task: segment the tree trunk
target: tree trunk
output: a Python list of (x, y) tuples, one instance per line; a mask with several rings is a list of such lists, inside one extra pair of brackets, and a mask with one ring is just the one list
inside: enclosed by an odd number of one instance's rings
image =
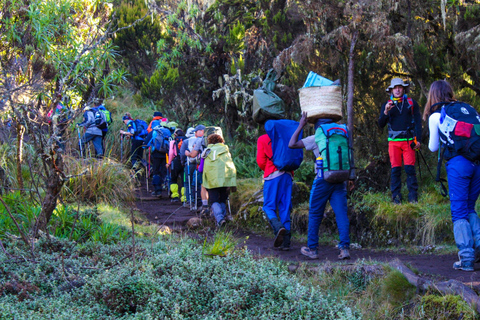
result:
[(57, 200), (64, 182), (63, 178), (62, 178), (64, 166), (62, 155), (59, 153), (55, 154), (52, 150), (52, 159), (50, 165), (50, 170), (45, 191), (47, 192), (42, 202), (42, 210), (39, 217), (37, 225), (35, 229), (35, 234), (38, 230), (42, 230), (46, 231), (46, 228), (57, 205)]
[(22, 173), (23, 151), (23, 144), (25, 129), (25, 127), (19, 123), (17, 123), (17, 150), (16, 154), (17, 174), (17, 180), (18, 188), (23, 195), (24, 192), (24, 186)]
[[(358, 37), (358, 31), (355, 31), (352, 36), (351, 44), (350, 48), (349, 57), (348, 73), (347, 100), (347, 125), (349, 132), (349, 138), (350, 146), (353, 146), (354, 114), (353, 106), (354, 90), (354, 75), (355, 65), (354, 67), (355, 61), (355, 48)], [(352, 165), (354, 168), (354, 158), (352, 155)]]

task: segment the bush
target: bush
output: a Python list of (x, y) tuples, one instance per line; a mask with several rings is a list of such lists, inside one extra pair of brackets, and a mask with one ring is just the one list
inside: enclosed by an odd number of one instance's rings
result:
[(164, 238), (155, 243), (139, 239), (136, 249), (138, 253), (136, 260), (122, 258), (129, 255), (131, 247), (127, 244), (103, 245), (85, 244), (81, 246), (69, 246), (65, 244), (62, 256), (53, 251), (42, 250), (37, 256), (36, 263), (27, 260), (18, 264), (11, 264), (5, 256), (0, 257), (0, 266), (4, 272), (0, 273), (0, 283), (4, 283), (10, 279), (22, 276), (25, 287), (38, 288), (22, 301), (16, 293), (4, 293), (0, 298), (0, 318), (31, 319), (53, 318), (58, 319), (115, 319), (119, 318), (166, 319), (241, 319), (245, 318), (268, 319), (281, 317), (289, 319), (309, 318), (322, 319), (355, 319), (359, 316), (341, 301), (336, 301), (326, 296), (316, 287), (302, 285), (277, 262), (266, 259), (256, 259), (247, 252), (241, 251), (227, 254), (223, 257), (205, 257), (200, 246), (187, 239)]

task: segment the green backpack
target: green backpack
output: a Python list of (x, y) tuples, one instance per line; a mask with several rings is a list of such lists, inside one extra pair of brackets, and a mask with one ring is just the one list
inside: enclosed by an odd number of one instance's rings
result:
[(203, 180), (202, 184), (205, 188), (209, 189), (223, 187), (232, 187), (236, 186), (236, 169), (230, 154), (228, 146), (221, 143), (208, 145), (202, 154), (202, 158), (204, 158), (203, 176)]
[(315, 133), (315, 141), (319, 149), (319, 151), (323, 159), (323, 177), (325, 181), (332, 183), (340, 183), (349, 179), (351, 169), (353, 169), (352, 160), (352, 149), (349, 143), (348, 131), (346, 125), (342, 124), (331, 123), (329, 124), (323, 124), (318, 127)]

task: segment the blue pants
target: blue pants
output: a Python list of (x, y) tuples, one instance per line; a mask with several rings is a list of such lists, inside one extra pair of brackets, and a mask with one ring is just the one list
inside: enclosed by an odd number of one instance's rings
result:
[(339, 248), (349, 248), (350, 241), (349, 232), (349, 222), (347, 214), (347, 197), (346, 182), (342, 183), (334, 184), (327, 182), (320, 178), (314, 180), (310, 195), (310, 203), (308, 229), (308, 247), (315, 250), (318, 246), (319, 234), (319, 228), (324, 216), (324, 212), (328, 199), (334, 211), (339, 232), (340, 238)]
[[(102, 137), (101, 135), (95, 135), (87, 133), (85, 133), (82, 139), (83, 147), (86, 151), (86, 147), (87, 145), (91, 140), (95, 150), (95, 156), (97, 157), (101, 157), (103, 156)], [(84, 152), (85, 156), (87, 154)]]
[(476, 213), (475, 209), (475, 205), (480, 193), (480, 165), (476, 165), (462, 156), (456, 156), (448, 161), (446, 164), (449, 190), (449, 195), (451, 203), (451, 209), (452, 221), (454, 222), (460, 219), (464, 219), (469, 220), (469, 213)]
[(286, 173), (271, 180), (265, 180), (263, 189), (264, 201), (263, 210), (269, 220), (276, 219), (278, 210), (279, 219), (287, 231), (290, 231), (291, 225), (290, 213), (292, 208), (291, 198), (292, 188), (292, 177)]
[(475, 205), (480, 193), (480, 165), (473, 163), (462, 156), (457, 156), (447, 161), (446, 166), (448, 179), (450, 202), (451, 212), (453, 224), (454, 237), (459, 253), (458, 253), (460, 260), (466, 262), (473, 261), (480, 256), (480, 220), (475, 210)]

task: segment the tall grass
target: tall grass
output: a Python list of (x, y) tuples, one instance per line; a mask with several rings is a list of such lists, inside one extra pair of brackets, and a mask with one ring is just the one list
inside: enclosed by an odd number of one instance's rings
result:
[(106, 203), (117, 206), (134, 200), (134, 181), (131, 170), (127, 169), (124, 165), (112, 159), (106, 158), (100, 160), (92, 158), (90, 159), (78, 159), (71, 157), (65, 157), (65, 164), (69, 169), (69, 173), (72, 177), (66, 181), (62, 193), (63, 198), (72, 201), (80, 201), (88, 203)]

